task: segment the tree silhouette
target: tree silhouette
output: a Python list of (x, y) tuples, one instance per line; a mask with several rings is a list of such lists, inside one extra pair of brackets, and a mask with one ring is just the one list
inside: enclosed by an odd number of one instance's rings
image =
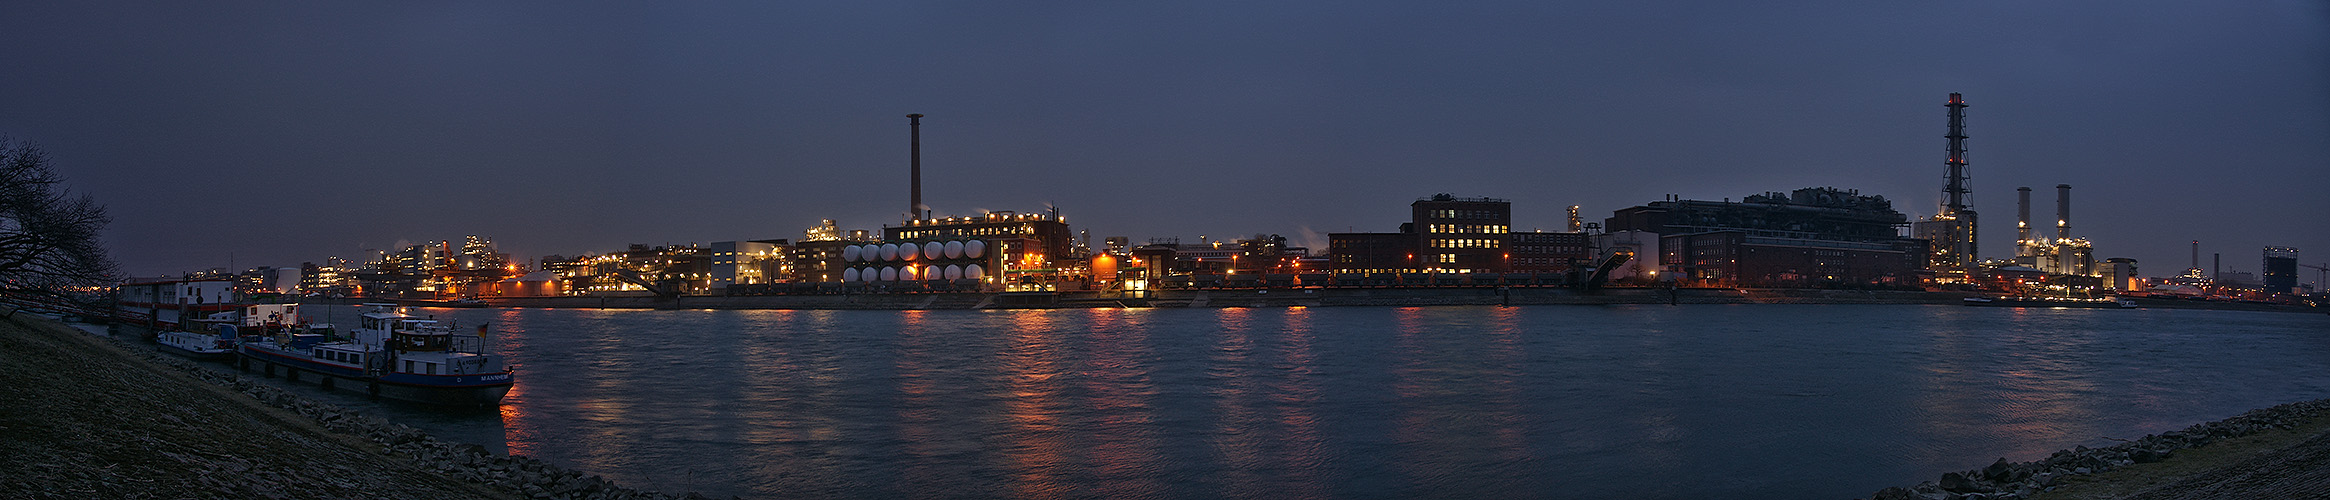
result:
[(95, 287), (113, 284), (118, 269), (99, 240), (99, 233), (110, 220), (103, 207), (87, 195), (73, 196), (61, 187), (61, 180), (51, 169), (45, 151), (31, 144), (0, 136), (0, 294), (78, 296)]

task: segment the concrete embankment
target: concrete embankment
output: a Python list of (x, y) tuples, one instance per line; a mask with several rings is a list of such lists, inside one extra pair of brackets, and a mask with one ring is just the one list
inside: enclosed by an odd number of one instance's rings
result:
[(480, 446), (448, 443), (415, 429), (312, 400), (239, 375), (207, 369), (189, 360), (160, 354), (148, 347), (92, 335), (28, 313), (0, 320), (0, 394), (0, 491), (8, 498), (233, 498), (402, 499), (491, 498), (658, 499), (683, 497), (632, 490), (526, 456), (494, 456)]
[(2330, 398), (2276, 406), (2100, 448), (2081, 447), (2059, 451), (2042, 460), (2014, 463), (2003, 459), (1980, 469), (1945, 473), (1939, 479), (1910, 487), (1893, 487), (1875, 493), (1870, 500), (1983, 500), (2239, 498), (2323, 498), (2330, 493)]
[(488, 299), (493, 307), (688, 309), (871, 309), (882, 310), (941, 309), (1123, 307), (1260, 307), (1507, 305), (1713, 304), (1956, 304), (1972, 293), (1870, 290), (1701, 289), (1616, 288), (1585, 292), (1561, 288), (1514, 288), (1474, 287), (1466, 288), (1322, 288), (1155, 290), (1147, 297), (1132, 298), (1094, 292), (1024, 293), (926, 293), (738, 296), (624, 297), (545, 297)]

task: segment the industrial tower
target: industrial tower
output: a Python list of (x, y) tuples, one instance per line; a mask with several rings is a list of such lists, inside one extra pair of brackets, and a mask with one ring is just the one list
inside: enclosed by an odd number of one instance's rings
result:
[(909, 220), (921, 220), (927, 218), (929, 214), (929, 208), (922, 203), (920, 175), (920, 156), (919, 121), (924, 115), (916, 113), (907, 115), (910, 120), (910, 205)]
[(1914, 228), (1919, 237), (1931, 240), (1932, 248), (1931, 268), (1945, 276), (1954, 276), (1959, 280), (1978, 263), (1977, 213), (1966, 203), (1965, 197), (1970, 191), (1967, 172), (1965, 120), (1963, 111), (1967, 106), (1960, 93), (1951, 93), (1945, 106), (1948, 110), (1948, 121), (1945, 194), (1947, 199), (1938, 214), (1928, 220), (1917, 223)]

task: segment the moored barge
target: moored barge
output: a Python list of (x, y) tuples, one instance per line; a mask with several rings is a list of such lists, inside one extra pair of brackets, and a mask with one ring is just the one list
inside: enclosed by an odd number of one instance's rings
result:
[(410, 316), (390, 306), (363, 314), (346, 339), (333, 339), (324, 334), (287, 332), (242, 343), (241, 367), (247, 370), (256, 367), (272, 376), (279, 370), (292, 382), (308, 376), (327, 388), (359, 390), (376, 397), (453, 406), (496, 406), (514, 385), (513, 373), (498, 355), (486, 352), (485, 327), (478, 328), (475, 335), (456, 333), (453, 321)]

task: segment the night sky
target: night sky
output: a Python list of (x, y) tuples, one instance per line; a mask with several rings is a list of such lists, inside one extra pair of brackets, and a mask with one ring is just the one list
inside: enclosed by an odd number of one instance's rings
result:
[(2299, 246), (2307, 264), (2330, 261), (2330, 1), (1950, 2), (1915, 7), (1882, 2), (773, 2), (634, 4), (415, 2), (14, 2), (0, 18), (0, 134), (42, 145), (75, 191), (96, 196), (116, 217), (107, 234), (126, 270), (144, 277), (215, 267), (289, 266), (418, 242), (484, 234), (520, 259), (620, 250), (628, 245), (797, 237), (823, 217), (860, 230), (898, 223), (907, 211), (908, 113), (923, 113), (925, 200), (940, 216), (1058, 207), (1074, 227), (1101, 236), (1215, 238), (1275, 232), (1324, 252), (1325, 232), (1395, 230), (1415, 198), (1437, 193), (1512, 199), (1517, 230), (1564, 228), (1564, 208), (1581, 204), (1591, 220), (1670, 195), (1713, 200), (1824, 185), (1886, 196), (1913, 218), (1934, 214), (1942, 196), (1946, 94), (1967, 94), (1973, 207), (1983, 213), (1983, 257), (2011, 256), (2016, 186), (2034, 187), (2034, 219), (2052, 222), (2055, 184), (2073, 184), (2073, 234), (2094, 239), (2097, 258), (2135, 257), (2144, 275), (2172, 275), (2187, 266), (2189, 240), (2224, 255), (2227, 269), (2256, 272), (2263, 245)]

